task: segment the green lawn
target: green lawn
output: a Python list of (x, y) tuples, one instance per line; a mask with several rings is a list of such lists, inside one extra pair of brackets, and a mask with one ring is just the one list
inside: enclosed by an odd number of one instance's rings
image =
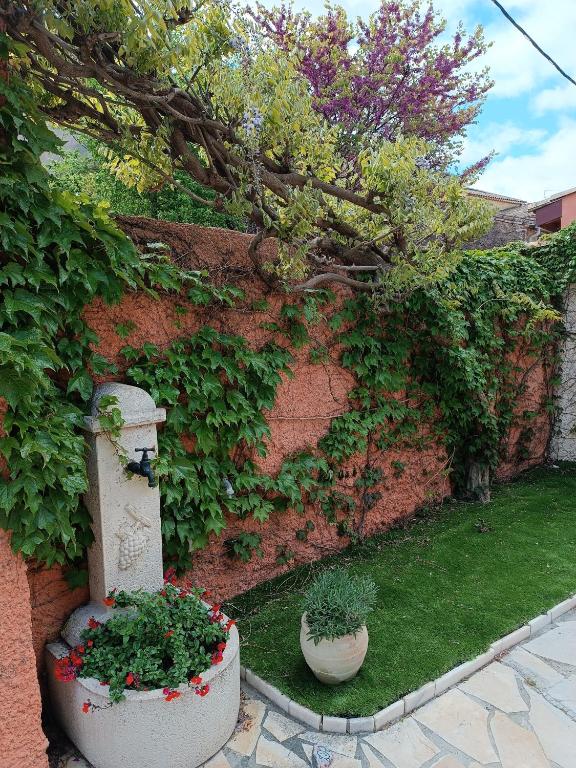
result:
[[(565, 465), (560, 469), (541, 469), (525, 474), (516, 482), (496, 488), (490, 505), (451, 502), (417, 520), (407, 529), (390, 531), (347, 551), (264, 584), (228, 602), (227, 611), (238, 618), (242, 641), (242, 662), (296, 701), (322, 713), (341, 716), (367, 716), (462, 662), (486, 650), (490, 643), (531, 619), (576, 591), (576, 465)], [(370, 575), (379, 587), (379, 603), (368, 623), (370, 642), (365, 664), (356, 679), (335, 687), (319, 684), (305, 665), (299, 646), (300, 602), (302, 592), (318, 569), (335, 566), (348, 567), (351, 572)], [(479, 534), (475, 524), (482, 518), (493, 530)]]

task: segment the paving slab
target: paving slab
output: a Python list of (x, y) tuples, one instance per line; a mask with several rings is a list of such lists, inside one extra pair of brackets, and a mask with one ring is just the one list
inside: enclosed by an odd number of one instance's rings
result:
[(498, 662), (493, 662), (473, 676), (459, 685), (460, 689), (486, 702), (507, 713), (528, 711), (528, 707), (521, 695), (518, 686), (516, 675), (513, 669)]
[(293, 752), (289, 750), (283, 745), (268, 739), (264, 736), (260, 736), (257, 746), (255, 759), (257, 765), (266, 766), (266, 768), (307, 768), (306, 762), (299, 757)]
[(270, 732), (278, 741), (283, 742), (305, 731), (305, 726), (298, 722), (280, 713), (273, 710), (269, 710), (263, 723), (263, 728)]
[(525, 647), (519, 646), (511, 651), (503, 660), (504, 664), (510, 665), (517, 669), (524, 678), (528, 684), (533, 684), (540, 689), (544, 690), (565, 679), (559, 672), (537, 656), (527, 651)]
[(570, 621), (564, 622), (544, 633), (526, 643), (524, 647), (527, 651), (550, 660), (565, 664), (571, 665), (576, 667), (576, 621)]
[(356, 736), (348, 735), (332, 734), (313, 731), (307, 731), (299, 736), (299, 738), (314, 745), (324, 746), (332, 751), (350, 758), (354, 758), (356, 754), (358, 740)]
[(250, 699), (241, 703), (240, 718), (235, 731), (232, 737), (226, 745), (226, 747), (247, 757), (253, 753), (261, 733), (261, 724), (267, 707), (263, 701), (255, 699)]
[(559, 703), (562, 707), (572, 718), (576, 719), (576, 675), (572, 675), (548, 689), (549, 698), (553, 699)]
[(341, 755), (335, 755), (330, 765), (330, 768), (362, 768), (362, 764), (360, 760), (358, 760)]
[(223, 751), (219, 751), (212, 759), (205, 763), (205, 768), (230, 768), (230, 764)]
[(376, 753), (371, 747), (366, 744), (362, 743), (361, 746), (362, 751), (368, 763), (367, 768), (385, 768), (380, 758), (376, 754)]
[(423, 764), (431, 759), (440, 752), (439, 748), (427, 737), (412, 718), (407, 718), (385, 730), (366, 737), (365, 741), (398, 768), (420, 768)]
[(534, 690), (528, 690), (531, 705), (529, 717), (529, 721), (549, 760), (562, 768), (576, 768), (576, 723), (566, 715), (547, 701), (541, 694)]
[(464, 768), (463, 764), (456, 758), (451, 755), (440, 757), (439, 761), (432, 764), (431, 768)]
[(414, 713), (414, 718), (442, 739), (481, 763), (490, 763), (497, 762), (498, 758), (492, 746), (488, 731), (488, 709), (474, 701), (459, 690), (450, 690)]
[(490, 724), (491, 729), (500, 759), (503, 768), (550, 768), (549, 762), (535, 734), (514, 722), (511, 718), (500, 712), (496, 712)]

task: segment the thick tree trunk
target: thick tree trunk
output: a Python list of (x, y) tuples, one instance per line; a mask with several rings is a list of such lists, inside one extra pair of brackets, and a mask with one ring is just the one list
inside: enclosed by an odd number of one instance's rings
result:
[(466, 466), (465, 489), (466, 497), (482, 503), (487, 503), (491, 500), (490, 485), (490, 471), (488, 466), (480, 462), (470, 460)]

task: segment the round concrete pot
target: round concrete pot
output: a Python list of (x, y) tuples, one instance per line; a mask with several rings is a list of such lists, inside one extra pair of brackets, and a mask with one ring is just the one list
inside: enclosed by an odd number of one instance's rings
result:
[[(202, 683), (210, 686), (209, 694), (201, 698), (187, 684), (177, 688), (181, 696), (167, 702), (161, 688), (147, 692), (126, 691), (124, 700), (110, 706), (107, 686), (102, 686), (95, 678), (81, 678), (68, 682), (55, 680), (54, 665), (57, 659), (68, 654), (70, 648), (62, 642), (50, 644), (46, 647), (48, 674), (53, 711), (71, 740), (94, 768), (196, 768), (217, 753), (230, 737), (237, 723), (240, 700), (240, 672), (238, 631), (232, 626), (221, 664), (212, 667), (202, 675)], [(82, 710), (82, 704), (87, 701), (99, 708), (85, 714)]]
[(355, 676), (363, 664), (368, 646), (368, 632), (365, 625), (354, 635), (350, 634), (331, 640), (322, 639), (316, 644), (309, 636), (309, 628), (304, 614), (301, 621), (300, 644), (306, 662), (314, 674), (321, 682), (333, 685), (349, 680)]

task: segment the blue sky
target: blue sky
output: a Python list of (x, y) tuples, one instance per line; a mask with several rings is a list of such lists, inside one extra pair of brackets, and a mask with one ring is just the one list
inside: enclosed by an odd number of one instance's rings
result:
[[(472, 162), (493, 149), (499, 153), (476, 185), (480, 188), (532, 201), (539, 200), (551, 194), (576, 186), (576, 87), (563, 78), (504, 17), (490, 0), (434, 0), (434, 7), (448, 20), (448, 29), (454, 29), (461, 19), (470, 31), (478, 24), (484, 25), (486, 38), (494, 43), (483, 61), (489, 66), (495, 85), (477, 122), (468, 132), (463, 158), (467, 162)], [(503, 4), (516, 19), (561, 66), (576, 79), (576, 0), (503, 0)], [(351, 15), (366, 17), (379, 5), (378, 0), (338, 0)], [(323, 0), (296, 0), (295, 6), (317, 14), (323, 7)]]

